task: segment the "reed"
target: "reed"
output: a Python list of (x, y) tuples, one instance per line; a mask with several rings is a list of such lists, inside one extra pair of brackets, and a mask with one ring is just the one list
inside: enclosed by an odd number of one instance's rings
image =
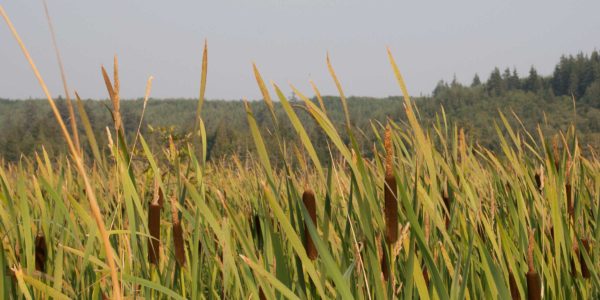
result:
[[(106, 138), (95, 140), (84, 106), (77, 95), (78, 107), (88, 142), (94, 160), (84, 160), (57, 114), (57, 118), (71, 155), (50, 160), (46, 152), (31, 158), (25, 156), (19, 164), (0, 163), (0, 299), (114, 299), (119, 297), (153, 299), (253, 298), (266, 299), (388, 299), (401, 298), (478, 299), (505, 299), (576, 298), (597, 299), (600, 294), (595, 263), (598, 259), (591, 243), (598, 238), (596, 222), (599, 161), (580, 152), (574, 130), (567, 133), (564, 145), (576, 145), (572, 157), (565, 146), (565, 181), (551, 166), (558, 160), (547, 150), (542, 132), (538, 141), (522, 130), (513, 130), (507, 121), (498, 138), (502, 146), (496, 152), (476, 146), (469, 152), (462, 130), (455, 135), (443, 121), (422, 127), (416, 103), (412, 102), (389, 50), (393, 70), (404, 96), (402, 103), (408, 122), (399, 124), (389, 119), (383, 139), (385, 162), (377, 152), (372, 157), (355, 144), (355, 138), (361, 138), (344, 111), (344, 127), (329, 118), (319, 95), (315, 101), (305, 97), (303, 103), (290, 104), (274, 83), (280, 102), (272, 102), (274, 111), (287, 113), (289, 120), (278, 120), (278, 129), (260, 128), (251, 107), (269, 119), (268, 104), (245, 102), (248, 129), (256, 146), (242, 163), (235, 157), (215, 159), (198, 158), (194, 147), (208, 148), (206, 136), (189, 143), (170, 134), (169, 150), (157, 151), (139, 134), (127, 141), (120, 132), (123, 124), (116, 120), (117, 133), (114, 144), (109, 127)], [(563, 250), (569, 239), (578, 241), (580, 232), (588, 232), (571, 258), (579, 263), (583, 280), (568, 277), (569, 261)], [(170, 201), (173, 246), (165, 248), (160, 238), (162, 201)], [(312, 141), (306, 135), (306, 128), (321, 130), (329, 148), (328, 166), (323, 168)], [(316, 225), (316, 190), (325, 194), (317, 235), (309, 235), (310, 221)], [(563, 205), (567, 181), (572, 185), (566, 202), (577, 201), (578, 220), (569, 220), (569, 205)], [(111, 101), (119, 98), (118, 71), (114, 75), (114, 84), (104, 70)], [(515, 249), (527, 243), (527, 272), (515, 277), (524, 258)], [(308, 169), (302, 150), (308, 151), (314, 169)], [(289, 133), (283, 128), (292, 128), (300, 137), (288, 142)], [(38, 223), (45, 240), (30, 233)], [(295, 112), (299, 111), (311, 115), (307, 125)], [(205, 132), (204, 121), (199, 113), (198, 132)], [(522, 228), (531, 228), (526, 242), (522, 241)], [(139, 137), (140, 152), (127, 149), (132, 140), (134, 149)], [(533, 229), (541, 233), (538, 244), (534, 244)], [(108, 139), (109, 147), (100, 148), (96, 142)], [(576, 178), (569, 175), (573, 165), (579, 166)], [(534, 248), (540, 256), (536, 271), (534, 264)], [(154, 198), (145, 204), (154, 184)], [(297, 168), (291, 149), (303, 168)], [(260, 92), (269, 95), (264, 81)], [(342, 89), (331, 67), (336, 87)], [(372, 129), (376, 136), (380, 130), (374, 122)], [(265, 142), (277, 143), (276, 147), (266, 148)], [(119, 111), (118, 102), (113, 102), (113, 111)], [(54, 113), (55, 104), (47, 94)], [(547, 173), (538, 164), (543, 160)], [(294, 202), (302, 194), (302, 204)], [(550, 229), (552, 237), (542, 236)]]
[(393, 173), (393, 149), (391, 137), (391, 126), (388, 124), (386, 128), (384, 139), (384, 145), (386, 153), (385, 166), (384, 202), (384, 210), (386, 230), (385, 234), (385, 238), (388, 245), (392, 245), (398, 240), (398, 211), (396, 178)]

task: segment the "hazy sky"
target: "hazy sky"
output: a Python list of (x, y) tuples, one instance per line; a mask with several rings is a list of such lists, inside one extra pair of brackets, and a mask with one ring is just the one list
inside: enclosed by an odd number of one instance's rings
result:
[[(550, 74), (561, 54), (575, 54), (580, 51), (589, 52), (600, 47), (600, 1), (441, 1), (351, 1), (347, 0), (303, 1), (271, 0), (243, 1), (166, 1), (116, 0), (104, 1), (47, 0), (61, 50), (71, 91), (75, 89), (85, 98), (107, 98), (100, 71), (100, 64), (111, 66), (113, 54), (119, 55), (122, 98), (142, 97), (148, 75), (155, 76), (152, 97), (198, 97), (202, 45), (206, 37), (209, 44), (209, 69), (207, 97), (211, 99), (260, 98), (250, 63), (256, 62), (264, 78), (278, 83), (290, 95), (288, 83), (292, 83), (311, 96), (309, 79), (314, 80), (324, 94), (336, 94), (335, 87), (327, 71), (325, 60), (327, 50), (347, 95), (384, 96), (400, 94), (384, 51), (387, 45), (391, 48), (413, 95), (430, 94), (439, 79), (451, 80), (455, 73), (460, 81), (469, 83), (476, 72), (485, 80), (494, 66), (515, 68), (524, 76), (533, 64), (541, 74)], [(0, 0), (19, 32), (46, 80), (53, 95), (64, 94), (41, 0)], [(42, 97), (42, 92), (5, 23), (0, 20), (0, 98)]]

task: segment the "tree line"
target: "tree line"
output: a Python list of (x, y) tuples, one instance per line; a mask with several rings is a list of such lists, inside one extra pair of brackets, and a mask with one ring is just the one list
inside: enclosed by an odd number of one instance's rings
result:
[[(584, 146), (597, 150), (600, 146), (600, 57), (597, 50), (589, 54), (580, 54), (561, 57), (552, 74), (541, 76), (533, 66), (526, 77), (520, 77), (516, 69), (493, 69), (485, 82), (476, 74), (470, 84), (463, 84), (454, 79), (450, 82), (440, 81), (434, 89), (431, 96), (413, 98), (425, 123), (434, 122), (441, 117), (442, 109), (451, 124), (464, 128), (474, 141), (493, 150), (497, 150), (499, 146), (494, 122), (498, 122), (498, 111), (510, 116), (514, 113), (521, 119), (509, 118), (513, 125), (535, 132), (538, 128), (550, 136), (574, 123)], [(0, 156), (6, 161), (18, 161), (22, 155), (29, 156), (43, 148), (51, 157), (66, 151), (59, 129), (45, 100), (14, 100), (0, 99)], [(203, 118), (206, 128), (208, 157), (213, 160), (232, 154), (244, 157), (255, 150), (248, 128), (244, 106), (241, 101), (212, 100), (206, 102), (203, 108)], [(197, 102), (191, 99), (150, 99), (142, 125), (142, 133), (152, 148), (161, 149), (166, 145), (170, 136), (180, 143), (191, 142), (190, 133), (193, 127)], [(347, 102), (353, 125), (362, 133), (356, 137), (359, 144), (367, 155), (372, 154), (375, 137), (371, 126), (386, 122), (387, 117), (402, 122), (404, 115), (400, 97), (375, 98), (367, 97), (350, 97)], [(84, 105), (99, 144), (107, 151), (108, 136), (106, 128), (112, 128), (110, 104), (107, 100), (83, 100)], [(299, 116), (321, 157), (326, 160), (329, 156), (327, 139), (303, 108), (302, 102), (293, 102)], [(122, 100), (121, 111), (127, 138), (133, 140), (141, 116), (143, 100)], [(263, 101), (252, 101), (251, 107), (268, 145), (272, 147), (276, 145), (270, 113)], [(327, 96), (323, 99), (329, 116), (341, 134), (345, 132), (343, 110), (339, 97)], [(293, 128), (281, 107), (275, 102), (276, 115), (280, 121), (280, 132), (289, 143), (290, 152), (298, 142)], [(57, 103), (65, 121), (68, 117), (65, 101), (60, 99)], [(83, 150), (88, 151), (84, 130), (80, 127)]]

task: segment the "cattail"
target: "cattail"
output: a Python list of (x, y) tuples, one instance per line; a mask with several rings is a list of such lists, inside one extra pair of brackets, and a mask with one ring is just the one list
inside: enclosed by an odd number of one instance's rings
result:
[(572, 219), (574, 216), (574, 203), (572, 195), (572, 187), (570, 183), (566, 183), (565, 186), (566, 198), (567, 200), (568, 210), (569, 215)]
[(160, 219), (161, 207), (158, 203), (154, 202), (149, 205), (148, 216), (148, 226), (150, 235), (149, 239), (148, 248), (148, 260), (151, 264), (158, 265), (160, 257), (159, 249), (160, 245)]
[(445, 214), (445, 227), (448, 228), (450, 224), (450, 211), (452, 203), (451, 202), (448, 191), (448, 187), (447, 183), (446, 183), (443, 188), (443, 190), (441, 194), (444, 205), (448, 212), (448, 214)]
[(35, 239), (35, 268), (36, 270), (41, 272), (45, 272), (45, 266), (47, 258), (47, 254), (48, 254), (45, 236), (40, 230), (37, 235)]
[(171, 200), (172, 215), (173, 227), (173, 237), (174, 247), (176, 259), (178, 263), (181, 267), (184, 266), (186, 261), (185, 254), (183, 235), (183, 229), (181, 223), (179, 219), (178, 212), (176, 205), (177, 201), (175, 197), (172, 197)]
[(426, 286), (429, 286), (430, 280), (427, 267), (426, 265), (423, 265), (422, 269), (422, 273)]
[[(303, 194), (302, 197), (303, 202), (315, 227), (316, 227), (316, 205), (314, 192), (310, 189), (306, 189)], [(305, 222), (305, 249), (309, 258), (313, 260), (317, 259), (318, 253), (311, 236), (308, 231), (308, 227)]]
[[(574, 278), (575, 277), (577, 276), (577, 272), (574, 257), (576, 256), (580, 258), (581, 258), (578, 245), (576, 241), (574, 242), (572, 254), (570, 262), (571, 268), (571, 274)], [(581, 261), (580, 259), (580, 263), (581, 265)]]
[(529, 269), (526, 275), (528, 290), (528, 300), (541, 300), (541, 280), (539, 274), (535, 271), (534, 266), (533, 258), (534, 238), (533, 230), (530, 229), (529, 232), (528, 258), (528, 265)]
[(261, 226), (260, 219), (258, 214), (255, 214), (253, 218), (254, 230), (255, 233), (257, 238), (258, 243), (258, 247), (261, 251), (263, 247), (263, 239)]
[(160, 245), (160, 215), (162, 207), (163, 201), (163, 195), (157, 180), (155, 180), (154, 189), (154, 196), (152, 201), (149, 206), (148, 213), (148, 226), (150, 235), (149, 239), (148, 248), (148, 260), (151, 264), (158, 265), (160, 257), (159, 251)]
[[(583, 255), (580, 251), (579, 254), (579, 259), (581, 266), (582, 277), (587, 279), (590, 278), (591, 274), (589, 270), (588, 266), (584, 259)], [(587, 239), (582, 239), (582, 243), (585, 250), (588, 255), (590, 255), (590, 247), (589, 240)]]
[(521, 299), (520, 296), (516, 282), (515, 278), (512, 272), (510, 272), (509, 275), (509, 285), (510, 289), (511, 297), (512, 300), (519, 300)]
[(396, 194), (397, 192), (397, 187), (396, 180), (393, 174), (393, 150), (391, 136), (391, 127), (389, 124), (386, 128), (384, 139), (384, 145), (386, 153), (385, 170), (384, 202), (384, 210), (386, 229), (385, 236), (386, 242), (390, 245), (394, 244), (398, 238), (398, 207)]
[(259, 287), (259, 299), (262, 300), (266, 300), (266, 297), (262, 289), (262, 287)]

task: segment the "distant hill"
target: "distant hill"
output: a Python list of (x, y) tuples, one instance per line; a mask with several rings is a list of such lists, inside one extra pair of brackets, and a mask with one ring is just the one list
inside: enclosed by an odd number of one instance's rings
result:
[[(562, 56), (553, 73), (543, 77), (532, 67), (527, 75), (521, 77), (515, 70), (495, 68), (484, 82), (476, 74), (472, 83), (465, 85), (454, 80), (450, 82), (440, 81), (429, 97), (414, 98), (422, 118), (427, 122), (433, 122), (443, 106), (448, 122), (466, 128), (467, 133), (483, 145), (493, 149), (498, 149), (497, 133), (493, 122), (500, 122), (498, 110), (509, 116), (514, 112), (519, 117), (525, 127), (534, 134), (538, 123), (541, 130), (549, 136), (567, 128), (572, 121), (576, 124), (582, 143), (600, 150), (600, 56), (597, 50), (588, 55)], [(9, 161), (18, 160), (21, 154), (28, 155), (44, 147), (50, 155), (66, 150), (57, 125), (45, 100), (0, 100), (0, 156)], [(243, 156), (254, 148), (247, 124), (246, 116), (242, 101), (207, 101), (203, 109), (203, 118), (206, 127), (209, 159), (214, 159), (227, 154), (236, 153)], [(174, 135), (176, 140), (184, 140), (192, 128), (197, 101), (189, 99), (175, 99), (165, 100), (151, 99), (148, 104), (141, 132), (153, 147), (163, 147), (169, 134)], [(374, 137), (370, 122), (384, 122), (387, 117), (401, 121), (404, 116), (401, 97), (378, 98), (350, 97), (348, 103), (353, 125), (364, 132), (358, 139), (368, 156)], [(109, 101), (84, 100), (84, 105), (100, 145), (107, 145), (106, 127), (112, 127)], [(122, 104), (122, 113), (127, 136), (132, 139), (138, 124), (143, 104), (142, 100), (124, 100)], [(322, 157), (327, 158), (327, 145), (325, 137), (303, 109), (303, 102), (295, 102), (295, 106), (303, 123)], [(273, 125), (264, 102), (251, 103), (260, 128), (265, 131), (265, 138), (268, 145), (271, 137), (267, 132)], [(328, 113), (343, 134), (343, 111), (338, 97), (324, 97), (324, 102)], [(281, 117), (282, 131), (292, 145), (296, 137), (281, 107), (276, 102), (276, 110)], [(58, 104), (64, 118), (68, 118), (65, 101), (59, 99)], [(83, 129), (80, 125), (80, 134), (85, 150), (87, 146)], [(518, 122), (511, 117), (511, 122), (518, 127)]]

